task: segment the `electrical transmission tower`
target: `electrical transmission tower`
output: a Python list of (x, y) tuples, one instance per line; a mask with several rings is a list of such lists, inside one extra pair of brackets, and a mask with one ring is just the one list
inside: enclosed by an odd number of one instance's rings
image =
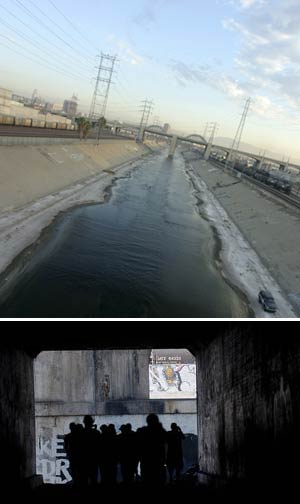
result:
[[(112, 77), (114, 72), (115, 72), (114, 68), (117, 61), (117, 56), (112, 56), (107, 54), (101, 53), (100, 60), (94, 93), (93, 96), (90, 109), (89, 118), (91, 120), (96, 120), (101, 118), (105, 116), (109, 93), (110, 87), (112, 83)], [(103, 99), (98, 103), (98, 97)]]
[(208, 121), (205, 126), (204, 132), (203, 134), (203, 138), (206, 139), (206, 137), (209, 126), (210, 123)]
[(214, 140), (215, 135), (217, 131), (219, 128), (219, 124), (215, 122), (211, 123), (208, 123), (207, 129), (208, 135), (209, 141), (208, 139), (208, 144), (212, 144)]
[(36, 89), (34, 89), (31, 100), (31, 105), (34, 105), (37, 100), (38, 96), (38, 90)]
[(246, 120), (250, 107), (252, 101), (251, 98), (248, 98), (245, 105), (244, 109), (238, 128), (229, 154), (225, 165), (227, 167), (229, 162), (231, 162), (233, 157), (233, 154), (239, 150), (241, 139), (245, 124)]
[(139, 140), (142, 140), (143, 132), (147, 125), (149, 120), (149, 118), (154, 106), (153, 100), (145, 100), (142, 102), (143, 106), (143, 108), (139, 111), (143, 113), (142, 114), (139, 131), (139, 137), (138, 135)]
[(160, 117), (156, 115), (155, 117), (154, 115), (153, 121), (153, 125), (158, 126), (160, 125)]

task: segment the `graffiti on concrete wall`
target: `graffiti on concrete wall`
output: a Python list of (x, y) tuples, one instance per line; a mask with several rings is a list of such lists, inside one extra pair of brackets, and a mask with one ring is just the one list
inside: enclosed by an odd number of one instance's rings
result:
[(186, 350), (152, 350), (150, 359), (149, 372), (150, 399), (196, 399), (196, 365), (195, 360), (192, 354)]
[(37, 473), (43, 475), (44, 483), (59, 484), (67, 483), (72, 480), (69, 470), (69, 463), (64, 450), (64, 436), (54, 432), (49, 440), (42, 435), (39, 436), (37, 442)]
[(196, 366), (192, 365), (181, 365), (167, 364), (165, 365), (149, 365), (149, 372), (150, 394), (150, 399), (166, 399), (170, 398), (175, 399), (196, 399)]

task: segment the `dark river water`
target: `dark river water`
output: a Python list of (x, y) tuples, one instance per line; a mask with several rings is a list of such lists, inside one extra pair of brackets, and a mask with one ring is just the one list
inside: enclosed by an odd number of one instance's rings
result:
[(37, 318), (147, 318), (199, 318), (248, 317), (247, 306), (238, 294), (223, 279), (215, 264), (216, 240), (208, 222), (202, 218), (197, 205), (198, 201), (185, 170), (184, 161), (179, 153), (173, 160), (166, 159), (166, 153), (160, 153), (142, 161), (139, 168), (135, 170), (126, 178), (120, 179), (114, 184), (111, 197), (107, 203), (76, 208), (60, 216), (43, 235), (41, 243), (25, 254), (21, 255), (15, 263), (18, 273), (8, 292), (0, 294), (0, 316), (14, 318), (24, 317)]

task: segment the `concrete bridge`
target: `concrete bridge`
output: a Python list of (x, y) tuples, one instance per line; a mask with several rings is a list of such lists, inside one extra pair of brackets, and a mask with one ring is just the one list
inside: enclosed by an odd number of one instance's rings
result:
[(209, 154), (210, 155), (212, 150), (216, 150), (225, 154), (228, 161), (233, 161), (235, 157), (243, 156), (256, 161), (257, 163), (257, 168), (261, 170), (263, 163), (270, 163), (278, 166), (280, 170), (286, 170), (290, 167), (300, 172), (300, 165), (296, 164), (297, 163), (292, 163), (288, 160), (284, 162), (284, 161), (264, 155), (260, 155), (254, 154), (250, 152), (241, 150), (232, 152), (231, 159), (229, 159), (231, 149), (216, 144), (212, 144)]
[[(143, 324), (127, 327), (126, 337), (118, 338), (111, 335), (110, 326), (89, 326), (89, 332), (79, 324), (75, 332), (43, 331), (43, 322), (38, 322), (35, 333), (30, 337), (24, 334), (18, 338), (14, 330), (8, 338), (3, 330), (0, 358), (0, 431), (2, 490), (4, 484), (21, 490), (25, 481), (35, 481), (35, 425), (33, 368), (35, 357), (44, 350), (125, 349), (170, 348), (188, 348), (195, 354), (197, 365), (199, 465), (206, 482), (237, 486), (245, 485), (257, 495), (261, 495), (262, 484), (268, 496), (274, 489), (274, 496), (281, 488), (287, 495), (298, 482), (300, 428), (300, 342), (297, 322), (285, 326), (286, 322), (277, 323), (277, 331), (268, 336), (266, 323), (238, 322), (201, 322), (187, 331), (181, 326), (169, 324), (168, 330), (145, 331), (142, 338)], [(125, 329), (116, 322), (117, 333)], [(274, 324), (269, 323), (267, 328), (272, 329)]]
[(207, 141), (200, 135), (196, 134), (185, 137), (174, 135), (167, 133), (159, 126), (153, 125), (139, 130), (138, 139), (139, 141), (143, 142), (146, 134), (152, 134), (167, 139), (171, 140), (169, 152), (169, 157), (173, 157), (175, 153), (178, 143), (185, 143), (207, 147), (208, 145)]
[(246, 151), (235, 151), (231, 152), (231, 148), (224, 147), (214, 143), (210, 143), (205, 140), (203, 136), (195, 134), (184, 137), (170, 134), (165, 132), (160, 126), (153, 125), (141, 130), (136, 130), (138, 133), (138, 139), (143, 142), (146, 134), (152, 134), (170, 140), (169, 158), (173, 156), (179, 143), (187, 143), (202, 147), (203, 147), (203, 156), (205, 160), (209, 159), (212, 151), (215, 150), (225, 153), (228, 161), (233, 161), (233, 159), (239, 156), (244, 156), (256, 161), (258, 169), (261, 169), (263, 164), (267, 162), (278, 165), (279, 169), (283, 171), (290, 167), (299, 171), (300, 173), (300, 165), (286, 161), (286, 162), (264, 155), (259, 155)]

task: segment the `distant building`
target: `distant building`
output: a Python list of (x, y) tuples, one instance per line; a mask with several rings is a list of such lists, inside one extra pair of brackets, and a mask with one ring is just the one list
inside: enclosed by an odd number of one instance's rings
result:
[(23, 104), (29, 106), (31, 105), (31, 99), (20, 95), (14, 94), (12, 96), (12, 100), (16, 102), (22, 103)]
[(78, 107), (77, 100), (77, 99), (74, 95), (71, 100), (65, 100), (63, 106), (63, 110), (66, 114), (66, 115), (71, 117), (75, 117), (77, 113), (77, 105)]
[(9, 89), (1, 88), (0, 86), (0, 100), (11, 100), (12, 98), (12, 91), (8, 90)]
[(55, 103), (51, 105), (53, 106), (52, 107), (51, 112), (54, 112), (58, 113), (63, 111), (63, 105), (60, 103)]
[(44, 105), (44, 109), (46, 112), (53, 113), (61, 113), (63, 110), (63, 104), (59, 103), (55, 103), (47, 102)]
[(12, 91), (9, 90), (4, 88), (0, 88), (0, 114), (3, 115), (9, 115), (10, 113), (10, 107), (12, 100)]
[(164, 132), (167, 133), (169, 132), (171, 128), (170, 125), (171, 124), (165, 123), (163, 127)]
[(70, 129), (72, 129), (72, 121), (64, 115), (58, 115), (54, 113), (55, 110), (62, 111), (62, 104), (45, 104), (38, 96), (35, 100), (33, 104), (32, 100), (16, 94), (14, 94), (9, 90), (4, 88), (0, 88), (0, 117), (2, 121), (7, 116), (26, 122), (25, 126), (30, 126), (37, 122), (46, 124), (49, 123), (54, 123), (65, 124)]

